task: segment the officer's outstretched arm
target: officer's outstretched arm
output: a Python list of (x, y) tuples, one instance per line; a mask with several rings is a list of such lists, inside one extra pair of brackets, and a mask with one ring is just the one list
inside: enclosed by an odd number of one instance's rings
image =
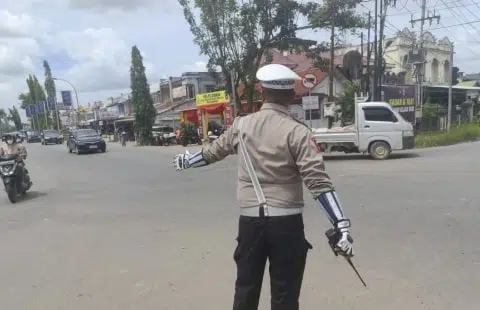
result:
[(328, 174), (325, 171), (324, 161), (319, 148), (309, 129), (299, 124), (292, 133), (289, 139), (289, 143), (298, 168), (304, 183), (326, 215), (330, 222), (337, 228), (341, 230), (347, 230), (350, 226), (350, 221), (345, 218), (338, 196)]
[(190, 153), (180, 154), (175, 157), (174, 161), (174, 165), (177, 170), (183, 170), (192, 167), (196, 168), (205, 166), (221, 160), (227, 156), (235, 153), (235, 147), (233, 131), (233, 126), (227, 130), (210, 144), (206, 145), (202, 150), (194, 153)]

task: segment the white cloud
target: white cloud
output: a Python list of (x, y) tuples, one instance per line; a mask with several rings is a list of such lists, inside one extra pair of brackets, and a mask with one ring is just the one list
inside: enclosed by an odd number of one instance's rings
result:
[(164, 10), (169, 10), (179, 6), (178, 0), (138, 0), (134, 1), (128, 0), (69, 0), (69, 7), (76, 9), (91, 9), (95, 10), (114, 9), (118, 9), (124, 11), (129, 11), (141, 8), (148, 7), (158, 6)]
[[(117, 89), (122, 89), (128, 87), (130, 83), (129, 75), (131, 47), (111, 28), (102, 28), (98, 29), (90, 28), (83, 31), (66, 31), (56, 35), (52, 43), (59, 49), (66, 53), (75, 63), (70, 69), (63, 73), (63, 77), (69, 80), (82, 92), (93, 92), (102, 90)], [(154, 65), (145, 61), (145, 65), (147, 68), (147, 74), (154, 70)]]

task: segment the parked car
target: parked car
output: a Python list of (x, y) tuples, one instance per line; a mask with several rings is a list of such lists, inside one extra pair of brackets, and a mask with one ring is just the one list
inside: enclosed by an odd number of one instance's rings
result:
[(27, 138), (26, 142), (29, 143), (34, 143), (41, 142), (41, 137), (38, 131), (27, 131), (26, 134), (27, 134)]
[(163, 145), (167, 146), (172, 144), (176, 144), (176, 136), (173, 127), (166, 125), (156, 125), (152, 127), (152, 137), (153, 139), (152, 144), (155, 145)]
[(18, 132), (16, 132), (18, 136), (22, 139), (22, 143), (24, 141), (27, 141), (28, 136), (27, 135), (26, 131), (22, 130)]
[(68, 139), (67, 144), (67, 149), (70, 154), (74, 151), (78, 154), (84, 153), (97, 152), (106, 152), (106, 143), (96, 131), (92, 129), (77, 129), (72, 131)]
[(43, 144), (41, 145), (54, 144), (62, 144), (63, 142), (63, 136), (55, 130), (44, 130), (41, 137), (42, 139), (41, 143)]

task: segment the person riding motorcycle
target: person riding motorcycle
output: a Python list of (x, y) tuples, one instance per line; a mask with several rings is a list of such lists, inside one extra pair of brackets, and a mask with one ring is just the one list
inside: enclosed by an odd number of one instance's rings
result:
[(17, 154), (18, 156), (16, 160), (18, 161), (17, 167), (19, 170), (19, 175), (21, 176), (22, 184), (26, 187), (32, 184), (28, 175), (28, 171), (25, 167), (25, 161), (28, 155), (26, 147), (21, 143), (22, 139), (14, 134), (5, 134), (2, 138), (2, 143), (0, 147), (0, 156), (13, 155)]

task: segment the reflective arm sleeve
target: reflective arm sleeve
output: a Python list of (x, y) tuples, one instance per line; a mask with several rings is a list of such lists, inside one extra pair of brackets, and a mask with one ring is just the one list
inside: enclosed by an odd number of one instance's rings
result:
[(186, 155), (186, 160), (188, 165), (189, 166), (185, 168), (191, 167), (195, 168), (202, 167), (208, 165), (208, 162), (204, 159), (203, 152), (204, 151), (200, 151)]
[(316, 199), (329, 220), (334, 226), (340, 229), (348, 229), (350, 226), (350, 221), (344, 217), (343, 211), (337, 194), (334, 190), (320, 194)]

